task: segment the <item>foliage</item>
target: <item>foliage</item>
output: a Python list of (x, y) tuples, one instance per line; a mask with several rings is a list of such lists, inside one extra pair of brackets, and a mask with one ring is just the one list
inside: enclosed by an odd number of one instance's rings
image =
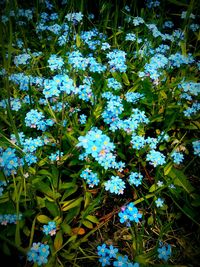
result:
[(92, 4), (88, 1), (66, 1), (36, 1), (25, 3), (18, 1), (0, 1), (2, 11), (0, 27), (1, 51), (0, 72), (1, 78), (0, 125), (0, 167), (1, 171), (0, 182), (0, 247), (3, 257), (12, 256), (16, 266), (44, 266), (48, 267), (75, 266), (165, 266), (198, 266), (199, 236), (199, 158), (200, 152), (199, 127), (199, 99), (200, 86), (198, 73), (200, 68), (199, 53), (199, 4), (194, 1), (100, 1)]

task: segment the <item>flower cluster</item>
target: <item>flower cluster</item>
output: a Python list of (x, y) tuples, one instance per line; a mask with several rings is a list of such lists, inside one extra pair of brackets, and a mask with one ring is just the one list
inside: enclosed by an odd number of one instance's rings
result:
[(82, 21), (83, 15), (81, 12), (75, 12), (73, 13), (68, 13), (65, 17), (68, 21), (73, 22), (75, 24), (76, 24), (81, 21)]
[(44, 235), (48, 235), (52, 236), (56, 234), (56, 225), (55, 221), (52, 221), (48, 222), (48, 224), (43, 226), (43, 232), (46, 234)]
[(200, 156), (200, 140), (195, 140), (197, 141), (193, 141), (192, 144), (194, 152), (194, 155)]
[(16, 173), (18, 167), (23, 165), (23, 160), (20, 159), (16, 154), (16, 150), (11, 148), (8, 148), (4, 151), (2, 148), (0, 151), (0, 168), (3, 169), (4, 172), (6, 176), (8, 176)]
[(52, 71), (56, 70), (60, 70), (64, 64), (64, 62), (62, 58), (57, 56), (58, 55), (53, 55), (55, 54), (51, 55), (49, 59), (48, 60), (49, 67), (51, 70)]
[(121, 72), (125, 72), (127, 68), (126, 63), (125, 65), (126, 59), (126, 52), (119, 50), (116, 49), (112, 51), (107, 54), (106, 56), (109, 60), (108, 62), (110, 67), (110, 71), (113, 72), (117, 71)]
[(94, 186), (98, 185), (100, 181), (97, 174), (93, 172), (90, 169), (86, 168), (88, 169), (83, 170), (80, 175), (80, 177), (84, 179), (89, 186), (89, 187), (93, 188)]
[(40, 266), (40, 265), (45, 264), (48, 262), (48, 256), (50, 252), (49, 247), (49, 245), (39, 242), (37, 243), (33, 243), (31, 248), (30, 249), (27, 254), (27, 257), (28, 261), (32, 261)]
[(175, 164), (179, 164), (182, 163), (184, 159), (184, 155), (182, 153), (175, 151), (171, 154), (172, 159), (173, 157), (173, 161)]
[(0, 214), (0, 224), (3, 225), (12, 224), (16, 224), (17, 222), (18, 221), (22, 219), (22, 214), (20, 213), (21, 214), (16, 215), (18, 214)]
[(142, 184), (142, 182), (143, 176), (139, 173), (135, 172), (131, 172), (129, 176), (129, 179), (128, 180), (131, 185), (135, 185), (137, 187)]
[(146, 160), (150, 162), (149, 163), (155, 167), (160, 166), (158, 165), (162, 165), (166, 163), (165, 156), (160, 152), (155, 150), (151, 150), (147, 155)]
[(42, 112), (39, 112), (35, 109), (36, 110), (32, 109), (26, 114), (25, 121), (25, 123), (27, 127), (34, 128), (38, 128), (36, 129), (44, 131), (46, 130), (48, 126), (52, 126), (54, 123), (55, 122), (51, 119), (45, 119), (45, 117)]
[(106, 191), (110, 191), (112, 193), (119, 194), (117, 195), (122, 194), (124, 193), (125, 186), (125, 182), (118, 176), (111, 176), (111, 178), (107, 181), (105, 183), (105, 189)]
[(111, 139), (100, 130), (98, 128), (94, 127), (89, 131), (87, 133), (84, 137), (82, 136), (78, 137), (79, 142), (76, 147), (82, 147), (86, 150), (85, 151), (81, 156), (80, 158), (83, 159), (91, 155), (100, 165), (106, 169), (111, 168), (119, 169), (121, 166), (120, 162), (116, 163), (116, 156), (113, 154), (115, 146), (114, 145), (110, 140)]
[(132, 222), (138, 223), (139, 221), (142, 217), (142, 215), (135, 206), (133, 202), (131, 202), (127, 205), (122, 207), (120, 213), (119, 211), (118, 215), (120, 218), (120, 222), (122, 223), (126, 223), (128, 226)]
[(99, 262), (100, 262), (102, 267), (106, 266), (125, 267), (139, 267), (139, 264), (137, 263), (132, 263), (129, 259), (127, 255), (124, 255), (124, 256), (120, 254), (117, 248), (116, 248), (112, 245), (107, 246), (104, 242), (102, 245), (97, 246), (97, 253), (99, 257)]

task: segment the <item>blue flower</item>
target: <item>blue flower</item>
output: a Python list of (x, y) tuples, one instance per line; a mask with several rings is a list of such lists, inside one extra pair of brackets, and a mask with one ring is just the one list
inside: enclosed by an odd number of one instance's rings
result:
[(159, 198), (155, 201), (157, 207), (163, 207), (164, 201), (163, 199)]
[(130, 202), (127, 206), (123, 207), (123, 209), (118, 214), (118, 215), (120, 218), (120, 222), (122, 223), (126, 222), (124, 223), (134, 222), (138, 223), (142, 216), (142, 213), (141, 215), (136, 207), (135, 207), (133, 202)]
[(173, 157), (173, 162), (177, 164), (183, 163), (182, 162), (184, 159), (184, 155), (182, 153), (174, 151), (171, 155), (172, 159)]
[(97, 253), (99, 256), (103, 256), (104, 257), (105, 256), (107, 252), (107, 248), (105, 242), (104, 244), (97, 246)]
[(116, 261), (113, 262), (113, 266), (118, 267), (127, 267), (128, 258), (125, 254), (125, 256), (118, 256)]
[(50, 252), (49, 249), (49, 245), (38, 242), (39, 243), (33, 243), (33, 244), (30, 250), (28, 251), (27, 256), (28, 261), (33, 261), (33, 262), (38, 264), (39, 266), (48, 262), (48, 259), (47, 259)]
[(161, 245), (157, 250), (158, 254), (158, 258), (164, 260), (164, 261), (168, 261), (168, 260), (171, 255), (171, 245), (167, 244), (163, 246), (162, 247), (162, 243)]
[(86, 122), (87, 116), (83, 114), (81, 114), (79, 119), (80, 123), (81, 124), (85, 124)]
[(110, 258), (107, 256), (103, 256), (99, 258), (99, 262), (101, 263), (102, 267), (106, 266), (110, 266)]
[(194, 152), (194, 155), (200, 156), (200, 140), (195, 140), (197, 141), (193, 141), (192, 144)]
[(52, 236), (56, 234), (56, 223), (54, 221), (50, 221), (49, 223), (48, 221), (48, 224), (43, 226), (43, 232), (47, 235), (48, 235)]
[(97, 174), (93, 172), (89, 169), (88, 168), (84, 170), (83, 170), (81, 174), (80, 173), (80, 177), (84, 179), (89, 186), (89, 187), (93, 188), (94, 186), (98, 185), (100, 181)]
[(48, 60), (49, 67), (52, 71), (56, 70), (60, 70), (64, 64), (64, 60), (60, 57), (56, 56), (58, 55), (52, 54)]
[(154, 166), (155, 167), (159, 166), (157, 165), (162, 165), (166, 163), (165, 156), (160, 152), (155, 150), (151, 150), (147, 155), (146, 160), (150, 162), (150, 164)]
[(122, 194), (124, 193), (125, 185), (124, 181), (118, 176), (111, 176), (110, 181), (109, 179), (106, 183), (105, 181), (105, 189), (106, 191), (110, 191), (112, 193), (119, 194), (117, 195)]
[(128, 180), (131, 185), (135, 185), (137, 187), (142, 184), (142, 182), (143, 176), (139, 173), (135, 172), (131, 172), (131, 173)]

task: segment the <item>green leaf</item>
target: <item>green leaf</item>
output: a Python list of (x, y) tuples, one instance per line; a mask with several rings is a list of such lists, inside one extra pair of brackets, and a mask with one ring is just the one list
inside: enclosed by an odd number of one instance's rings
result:
[(55, 200), (61, 196), (61, 194), (52, 190), (47, 184), (41, 181), (36, 183), (34, 184), (36, 185), (34, 185), (36, 189), (37, 190), (43, 193), (45, 194), (43, 195), (47, 195), (50, 198), (54, 200)]
[(171, 170), (173, 166), (173, 164), (174, 163), (170, 162), (164, 167), (164, 174), (165, 176), (168, 175)]
[(152, 225), (154, 221), (154, 219), (152, 215), (150, 217), (149, 216), (147, 221), (148, 225)]
[(40, 223), (46, 224), (50, 221), (52, 220), (47, 216), (45, 215), (39, 215), (38, 214), (37, 219)]
[(81, 39), (79, 35), (77, 33), (76, 35), (76, 44), (78, 48), (80, 47), (81, 43)]
[(96, 119), (97, 119), (101, 116), (103, 109), (103, 105), (101, 104), (97, 104), (95, 107), (94, 112), (93, 110), (93, 114), (95, 118)]
[(99, 224), (99, 220), (95, 217), (97, 216), (89, 215), (85, 218), (88, 220), (92, 222), (97, 224), (98, 222)]
[(174, 168), (172, 168), (169, 173), (168, 176), (172, 178), (173, 180), (174, 185), (176, 185), (180, 186), (189, 194), (190, 194), (195, 190), (194, 188), (188, 180), (187, 178), (181, 170), (178, 170)]
[(68, 225), (69, 224), (79, 215), (80, 211), (80, 206), (77, 206), (73, 208), (68, 211), (66, 217), (65, 216), (65, 221)]
[(130, 82), (126, 73), (124, 73), (122, 74), (122, 78), (123, 80), (125, 85), (129, 86), (130, 84)]
[(67, 223), (62, 223), (61, 226), (62, 229), (65, 234), (71, 234), (71, 229), (70, 225), (66, 224)]
[(52, 174), (50, 172), (44, 169), (40, 170), (38, 172), (39, 175), (50, 176), (51, 178)]
[(48, 209), (50, 213), (54, 218), (58, 216), (59, 216), (59, 213), (60, 215), (58, 204), (57, 206), (56, 202), (54, 202), (46, 200), (45, 203), (46, 208)]
[(76, 184), (74, 187), (70, 188), (67, 190), (66, 191), (63, 195), (62, 199), (61, 200), (62, 202), (68, 197), (73, 194), (77, 191), (78, 187)]
[(48, 162), (47, 157), (39, 161), (38, 166), (40, 167), (44, 165)]
[(77, 206), (81, 206), (80, 205), (83, 199), (83, 197), (81, 197), (75, 200), (71, 200), (64, 203), (62, 207), (62, 211), (66, 211), (73, 208)]
[(191, 203), (192, 206), (196, 207), (200, 207), (200, 195), (198, 194), (192, 194), (192, 195), (194, 199)]
[(149, 192), (151, 193), (157, 190), (158, 188), (159, 187), (155, 184), (154, 184), (150, 187)]
[(83, 226), (84, 224), (87, 228), (92, 229), (93, 229), (93, 224), (87, 220), (84, 220), (83, 222), (82, 220)]
[(63, 242), (63, 236), (62, 231), (58, 231), (56, 234), (54, 241), (54, 246), (55, 250), (59, 250), (62, 246)]
[(181, 6), (188, 7), (188, 4), (184, 3), (183, 2), (183, 1), (172, 0), (168, 0), (169, 2), (174, 4), (178, 6)]

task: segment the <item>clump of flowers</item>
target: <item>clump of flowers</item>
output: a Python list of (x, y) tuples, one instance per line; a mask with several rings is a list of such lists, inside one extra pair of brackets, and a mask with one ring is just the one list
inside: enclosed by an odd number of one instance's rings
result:
[(6, 150), (1, 149), (0, 152), (0, 167), (7, 176), (11, 175), (16, 173), (18, 167), (23, 165), (23, 161), (17, 156), (16, 151), (16, 150), (11, 148), (7, 148)]
[(49, 67), (51, 70), (52, 71), (56, 70), (60, 70), (64, 64), (64, 62), (62, 58), (57, 56), (58, 55), (51, 55), (49, 59), (48, 60)]
[(111, 176), (111, 178), (106, 182), (105, 183), (105, 189), (106, 191), (110, 191), (112, 193), (119, 194), (117, 195), (122, 194), (124, 193), (125, 186), (125, 182), (118, 176)]
[(135, 206), (133, 202), (131, 202), (127, 205), (122, 207), (120, 212), (118, 214), (119, 218), (120, 216), (120, 221), (121, 223), (125, 223), (130, 224), (132, 222), (138, 223), (139, 221), (142, 217), (142, 215)]
[(128, 180), (131, 185), (135, 185), (137, 187), (142, 184), (142, 182), (143, 176), (139, 173), (135, 172), (131, 172), (130, 176), (129, 174), (129, 178)]
[(92, 172), (91, 170), (87, 168), (88, 169), (83, 170), (80, 175), (80, 177), (84, 179), (89, 186), (89, 187), (93, 188), (94, 186), (98, 185), (100, 181), (98, 177), (97, 173)]
[(175, 164), (179, 164), (182, 163), (184, 159), (184, 155), (182, 153), (175, 151), (171, 154), (172, 159), (173, 157), (173, 161)]
[(18, 221), (22, 219), (22, 214), (16, 215), (18, 214), (0, 214), (0, 224), (3, 225), (12, 224), (16, 224), (17, 222)]
[(194, 155), (200, 156), (200, 140), (197, 140), (192, 142), (194, 153)]
[(149, 163), (155, 167), (160, 166), (158, 165), (162, 165), (166, 163), (165, 156), (160, 152), (155, 150), (151, 150), (147, 155), (146, 160), (150, 162)]
[(40, 265), (45, 264), (48, 262), (48, 256), (50, 252), (49, 247), (49, 245), (39, 242), (37, 243), (33, 243), (31, 248), (30, 249), (27, 254), (27, 257), (28, 261), (32, 261), (40, 266)]
[(44, 235), (48, 235), (52, 236), (56, 234), (56, 225), (55, 221), (52, 221), (48, 222), (48, 224), (43, 226), (43, 232), (46, 234)]
[(55, 122), (51, 119), (45, 119), (45, 117), (42, 112), (39, 112), (39, 111), (35, 109), (31, 109), (26, 115), (25, 119), (25, 123), (27, 127), (34, 128), (38, 128), (36, 129), (44, 131), (46, 130), (48, 126), (52, 126), (54, 123)]
[(113, 154), (115, 146), (112, 142), (111, 142), (109, 137), (107, 135), (103, 134), (103, 132), (95, 127), (93, 127), (85, 136), (81, 136), (78, 138), (79, 142), (76, 147), (82, 147), (86, 150), (85, 151), (79, 159), (83, 159), (89, 156), (92, 156), (100, 165), (106, 169), (110, 168), (114, 168), (118, 170), (120, 162), (118, 164), (116, 161), (116, 157), (114, 153)]
[(124, 256), (120, 254), (118, 248), (116, 248), (112, 245), (108, 246), (108, 245), (104, 243), (101, 245), (97, 246), (97, 253), (99, 257), (99, 262), (100, 262), (102, 267), (107, 266), (114, 266), (118, 267), (122, 266), (133, 267), (139, 267), (139, 264), (137, 263), (132, 263), (129, 259), (127, 255), (124, 255)]

